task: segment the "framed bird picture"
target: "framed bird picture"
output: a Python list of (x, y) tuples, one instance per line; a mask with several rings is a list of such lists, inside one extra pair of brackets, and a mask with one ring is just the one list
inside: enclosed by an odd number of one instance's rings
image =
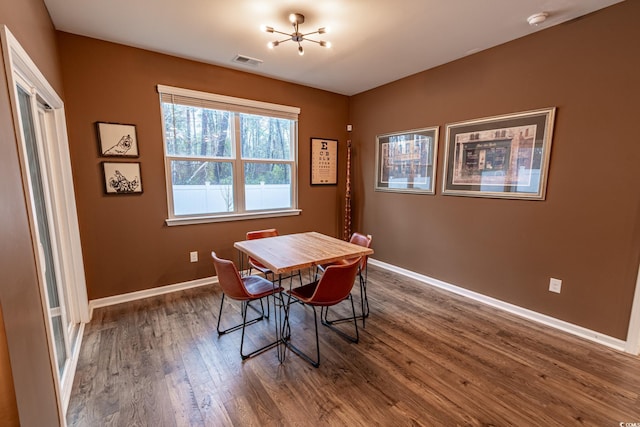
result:
[(139, 155), (135, 125), (103, 122), (96, 122), (99, 146), (101, 156), (126, 157), (138, 157)]
[(129, 194), (142, 193), (142, 187), (140, 167), (140, 162), (102, 162), (104, 176), (105, 194)]

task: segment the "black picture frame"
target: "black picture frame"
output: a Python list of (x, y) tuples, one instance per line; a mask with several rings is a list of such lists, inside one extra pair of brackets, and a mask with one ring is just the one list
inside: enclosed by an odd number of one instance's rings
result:
[(100, 155), (106, 157), (127, 157), (134, 158), (139, 157), (138, 143), (137, 138), (136, 126), (131, 124), (127, 124), (104, 122), (96, 122), (96, 130), (98, 137), (98, 143)]
[(103, 175), (104, 181), (104, 190), (106, 195), (134, 194), (141, 194), (143, 191), (141, 176), (141, 168), (139, 162), (102, 162)]
[(338, 140), (322, 138), (311, 138), (311, 185), (337, 185), (338, 159)]

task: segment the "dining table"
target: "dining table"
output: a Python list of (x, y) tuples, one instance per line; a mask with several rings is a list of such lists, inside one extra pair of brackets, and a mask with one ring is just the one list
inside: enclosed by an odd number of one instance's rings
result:
[[(282, 275), (296, 271), (326, 265), (344, 259), (351, 259), (363, 256), (368, 256), (374, 253), (372, 249), (355, 244), (317, 232), (311, 231), (235, 242), (234, 247), (242, 254), (257, 260), (272, 271), (278, 278), (273, 287), (281, 286)], [(281, 299), (280, 310), (276, 310), (276, 322), (281, 326), (276, 328), (278, 336), (276, 338), (281, 341), (281, 345), (277, 345), (278, 360), (282, 363), (285, 358), (284, 348), (286, 345), (281, 310), (285, 307)], [(243, 265), (243, 258), (241, 255), (241, 265)]]

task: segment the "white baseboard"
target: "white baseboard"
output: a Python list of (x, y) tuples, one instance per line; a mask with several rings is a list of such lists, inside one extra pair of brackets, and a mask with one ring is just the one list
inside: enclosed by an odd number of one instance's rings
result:
[(431, 286), (437, 287), (491, 306), (530, 320), (555, 328), (579, 337), (584, 338), (620, 351), (628, 351), (625, 341), (599, 333), (577, 325), (567, 322), (527, 309), (457, 286), (444, 282), (440, 280), (373, 259), (369, 258), (371, 264), (401, 275), (417, 280)]
[[(621, 351), (630, 352), (626, 342), (622, 340), (567, 322), (478, 293), (446, 282), (377, 260), (369, 258), (371, 264), (395, 273), (414, 279), (431, 286), (437, 287), (522, 317), (606, 346)], [(108, 306), (197, 287), (217, 283), (217, 276), (212, 276), (191, 281), (119, 295), (89, 301), (90, 318), (95, 308)]]
[(89, 303), (90, 318), (91, 320), (95, 308), (103, 307), (142, 299), (188, 289), (206, 285), (218, 283), (217, 276), (213, 276), (185, 282), (128, 293), (114, 296), (91, 300)]

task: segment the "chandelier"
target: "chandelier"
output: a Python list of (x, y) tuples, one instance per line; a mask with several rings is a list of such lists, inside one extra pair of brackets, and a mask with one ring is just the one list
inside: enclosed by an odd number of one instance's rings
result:
[(268, 43), (268, 47), (272, 49), (282, 43), (290, 40), (298, 44), (298, 51), (299, 55), (304, 55), (304, 50), (301, 43), (304, 41), (312, 42), (318, 44), (322, 47), (330, 48), (332, 43), (325, 41), (318, 41), (307, 38), (307, 36), (318, 34), (324, 34), (328, 31), (326, 27), (322, 27), (315, 31), (307, 33), (301, 33), (299, 29), (300, 24), (304, 23), (305, 17), (299, 13), (291, 13), (288, 18), (292, 24), (294, 31), (290, 33), (283, 32), (276, 30), (272, 27), (264, 25), (260, 28), (267, 33), (274, 33), (287, 36), (286, 38)]

